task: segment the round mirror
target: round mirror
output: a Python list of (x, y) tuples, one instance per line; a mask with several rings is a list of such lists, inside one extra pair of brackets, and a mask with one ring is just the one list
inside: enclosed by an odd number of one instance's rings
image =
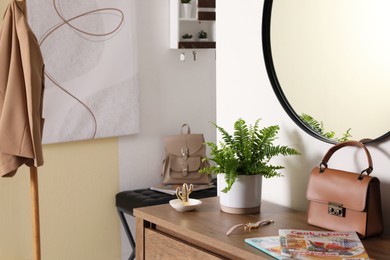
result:
[(290, 117), (305, 131), (318, 139), (331, 143), (335, 143), (346, 140), (360, 140), (365, 143), (382, 139), (390, 135), (388, 117), (390, 110), (388, 98), (390, 98), (390, 34), (388, 29), (390, 22), (390, 0), (324, 0), (320, 1), (306, 0), (264, 0), (262, 32), (264, 57), (269, 78), (279, 100)]

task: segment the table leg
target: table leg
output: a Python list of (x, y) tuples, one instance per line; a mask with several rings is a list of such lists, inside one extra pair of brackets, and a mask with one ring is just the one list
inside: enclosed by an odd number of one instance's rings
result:
[(136, 217), (135, 219), (136, 221), (136, 258), (137, 260), (141, 260), (145, 259), (145, 253), (144, 249), (145, 243), (145, 221), (142, 219)]

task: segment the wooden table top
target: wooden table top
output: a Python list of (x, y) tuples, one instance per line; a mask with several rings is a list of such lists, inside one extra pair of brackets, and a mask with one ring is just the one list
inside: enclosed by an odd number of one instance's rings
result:
[[(250, 259), (262, 257), (266, 259), (274, 259), (257, 249), (245, 243), (243, 239), (248, 238), (270, 236), (277, 236), (280, 229), (323, 230), (307, 224), (306, 213), (298, 211), (269, 202), (263, 201), (261, 207), (261, 212), (256, 214), (240, 215), (229, 214), (220, 211), (218, 197), (202, 199), (202, 205), (194, 211), (184, 212), (178, 212), (168, 204), (133, 209), (135, 217), (148, 221), (165, 230), (169, 230), (176, 236), (188, 242), (192, 243), (219, 254), (234, 258), (238, 256), (243, 259)], [(390, 259), (390, 237), (381, 236), (362, 240), (363, 243), (370, 257), (376, 259)], [(251, 231), (246, 231), (242, 228), (237, 229), (229, 237), (225, 234), (232, 226), (242, 223), (253, 223), (267, 219), (271, 219), (275, 221), (274, 223)]]

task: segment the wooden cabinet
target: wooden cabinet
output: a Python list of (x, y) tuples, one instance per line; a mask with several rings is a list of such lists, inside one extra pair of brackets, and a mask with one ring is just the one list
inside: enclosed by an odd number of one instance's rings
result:
[[(280, 229), (324, 230), (307, 224), (307, 214), (265, 201), (262, 201), (261, 212), (256, 214), (238, 215), (225, 213), (220, 211), (218, 197), (202, 199), (202, 205), (194, 211), (186, 212), (177, 212), (168, 204), (134, 209), (134, 214), (136, 218), (136, 259), (261, 259), (275, 259), (270, 256), (244, 242), (245, 238), (277, 235)], [(369, 255), (375, 259), (387, 259), (390, 246), (390, 237), (382, 236), (362, 240)], [(273, 219), (274, 223), (251, 231), (240, 229), (235, 230), (230, 236), (226, 236), (226, 232), (233, 226), (240, 223), (254, 223), (261, 219)]]
[[(186, 10), (184, 6), (181, 2), (181, 0), (170, 0), (170, 48), (175, 49), (180, 49), (189, 48), (193, 49), (202, 48), (216, 48), (215, 33), (215, 22), (216, 18), (215, 5), (215, 0), (192, 0), (190, 6), (190, 11)], [(198, 34), (202, 31), (207, 32), (208, 38), (206, 39), (199, 39)], [(185, 39), (182, 37), (186, 34), (192, 35), (192, 39)]]

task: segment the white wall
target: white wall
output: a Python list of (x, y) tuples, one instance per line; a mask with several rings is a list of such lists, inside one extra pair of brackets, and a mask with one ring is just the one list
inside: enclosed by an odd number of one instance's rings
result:
[[(204, 133), (206, 141), (215, 141), (215, 129), (210, 123), (216, 121), (215, 90), (215, 50), (196, 50), (197, 54), (195, 62), (192, 57), (192, 50), (186, 50), (186, 62), (179, 61), (179, 55), (182, 51), (169, 49), (169, 0), (136, 0), (136, 12), (137, 20), (139, 52), (140, 90), (141, 134), (119, 138), (120, 190), (128, 190), (147, 187), (160, 182), (160, 173), (163, 156), (163, 137), (167, 135), (179, 134), (182, 123), (188, 123), (193, 133)], [(131, 251), (127, 240), (122, 231), (122, 259), (127, 259)], [(133, 218), (128, 218), (130, 222), (133, 234), (135, 234)]]
[[(224, 0), (217, 3), (217, 38), (218, 42), (217, 55), (217, 123), (222, 126), (231, 129), (233, 123), (237, 118), (241, 117), (252, 123), (256, 118), (263, 118), (264, 125), (278, 124), (281, 128), (279, 142), (285, 145), (289, 145), (298, 149), (303, 154), (298, 157), (281, 158), (274, 161), (280, 163), (286, 167), (284, 171), (285, 177), (263, 180), (263, 199), (272, 201), (306, 211), (307, 203), (305, 196), (308, 178), (312, 168), (319, 163), (326, 151), (330, 148), (330, 144), (321, 142), (308, 135), (295, 125), (283, 110), (274, 93), (268, 79), (262, 55), (261, 35), (262, 9), (263, 1), (253, 0), (248, 0), (243, 4), (239, 4), (234, 0)], [(390, 175), (389, 171), (390, 161), (390, 142), (386, 141), (376, 145), (369, 146), (374, 162), (374, 171), (371, 175), (379, 177), (382, 183), (381, 187), (382, 193), (382, 204), (386, 228), (385, 233), (390, 234)], [(359, 150), (351, 156), (350, 151), (355, 151), (355, 148), (338, 151), (330, 161), (330, 166), (352, 171), (364, 169), (367, 163), (363, 153)], [(241, 36), (236, 38), (232, 37), (232, 32), (236, 32)], [(365, 121), (362, 117), (362, 127)]]
[[(169, 0), (136, 0), (138, 21), (141, 99), (141, 134), (119, 138), (120, 189), (125, 190), (148, 187), (159, 180), (161, 162), (163, 155), (162, 136), (178, 132), (181, 124), (185, 122), (190, 124), (194, 132), (204, 132), (206, 140), (215, 141), (215, 129), (208, 123), (217, 119), (217, 123), (229, 129), (237, 118), (241, 117), (252, 123), (256, 118), (263, 118), (264, 125), (279, 124), (281, 128), (279, 140), (281, 144), (293, 146), (301, 151), (302, 156), (277, 159), (275, 163), (279, 162), (285, 166), (284, 177), (263, 180), (263, 198), (304, 211), (307, 204), (305, 196), (307, 182), (311, 169), (318, 164), (330, 145), (317, 140), (309, 136), (297, 127), (284, 111), (278, 102), (267, 77), (262, 55), (261, 32), (262, 1), (248, 0), (241, 4), (234, 0), (217, 1), (217, 59), (215, 68), (215, 54), (213, 50), (199, 50), (196, 63), (188, 59), (185, 63), (179, 61), (179, 51), (169, 49)], [(384, 142), (376, 146), (369, 147), (373, 157), (375, 170), (373, 174), (382, 180), (382, 202), (385, 219), (390, 219), (390, 207), (388, 206), (390, 198), (390, 175), (388, 171), (390, 165), (389, 142)], [(332, 166), (352, 170), (357, 170), (365, 166), (364, 156), (360, 152), (352, 158), (342, 149), (331, 162)], [(126, 260), (131, 250), (122, 231), (122, 258)], [(387, 221), (386, 233), (390, 233), (390, 222)], [(238, 32), (240, 37), (232, 38), (232, 32)], [(129, 218), (132, 230), (134, 231), (134, 220)], [(187, 51), (187, 57), (191, 55), (191, 51)]]

